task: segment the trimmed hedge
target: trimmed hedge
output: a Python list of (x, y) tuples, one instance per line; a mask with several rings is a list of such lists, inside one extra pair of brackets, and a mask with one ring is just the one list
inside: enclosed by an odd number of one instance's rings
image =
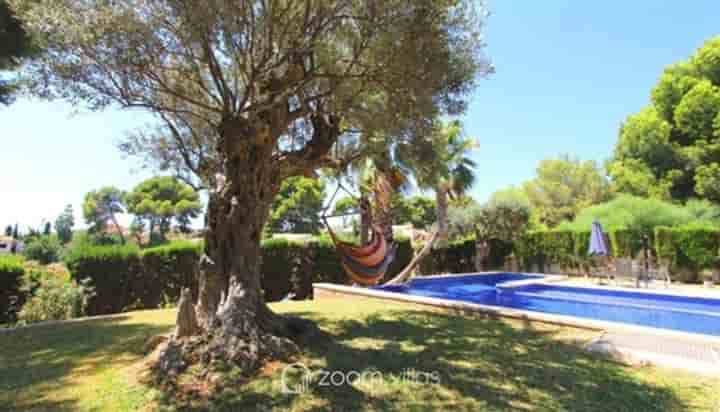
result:
[(140, 261), (142, 269), (142, 275), (137, 277), (134, 282), (136, 292), (134, 295), (135, 303), (144, 308), (155, 308), (164, 303), (177, 302), (183, 289), (191, 288), (193, 299), (197, 298), (196, 266), (203, 247), (202, 243), (189, 241), (177, 241), (169, 244), (146, 249), (140, 253)]
[(0, 255), (0, 323), (14, 322), (16, 316), (16, 312), (19, 310), (23, 300), (23, 295), (20, 290), (22, 279), (25, 272), (23, 264), (23, 258), (17, 255)]
[[(198, 242), (180, 241), (140, 251), (136, 246), (94, 246), (82, 244), (70, 251), (66, 257), (66, 263), (74, 279), (78, 280), (89, 278), (97, 294), (90, 300), (87, 310), (88, 315), (115, 313), (128, 309), (155, 308), (165, 303), (178, 301), (182, 288), (190, 288), (193, 292), (193, 298), (197, 297), (196, 265), (202, 250), (202, 244)], [(281, 300), (293, 292), (296, 300), (312, 297), (312, 283), (323, 282), (347, 284), (348, 280), (333, 244), (328, 238), (319, 237), (306, 244), (279, 239), (269, 239), (262, 242), (262, 287), (267, 301)], [(398, 247), (395, 260), (391, 265), (386, 276), (387, 280), (398, 273), (410, 262), (413, 254), (409, 239), (397, 239)]]
[(120, 312), (131, 304), (135, 302), (139, 289), (135, 285), (137, 277), (143, 272), (140, 259), (140, 250), (134, 245), (126, 245), (98, 246), (86, 244), (81, 244), (69, 251), (65, 258), (65, 262), (74, 280), (79, 281), (89, 277), (96, 294), (90, 299), (86, 310), (89, 315), (107, 314)]
[[(449, 242), (446, 246), (437, 248), (432, 250), (429, 256), (422, 261), (420, 267), (420, 273), (427, 275), (446, 273), (471, 273), (476, 271), (475, 262), (475, 256), (476, 246), (474, 237), (461, 240)], [(506, 257), (512, 253), (514, 244), (497, 239), (490, 239), (490, 254), (485, 263), (486, 267), (490, 269), (503, 267)]]
[(663, 262), (670, 265), (672, 273), (677, 280), (685, 282), (699, 282), (698, 273), (704, 269), (715, 269), (718, 265), (718, 252), (720, 248), (720, 229), (701, 225), (687, 225), (678, 227), (656, 227), (654, 235), (654, 248), (656, 256)]
[(294, 290), (297, 295), (307, 295), (298, 297), (305, 297), (310, 294), (305, 290), (300, 291), (305, 282), (305, 277), (309, 279), (309, 275), (305, 276), (302, 272), (305, 263), (304, 258), (307, 248), (305, 244), (284, 239), (269, 239), (262, 242), (262, 273), (261, 283), (266, 301), (277, 301), (282, 299)]
[[(648, 233), (650, 250), (658, 259), (671, 265), (671, 274), (674, 280), (685, 282), (698, 282), (697, 273), (703, 269), (715, 268), (718, 264), (718, 251), (720, 247), (720, 229), (701, 225), (689, 225), (677, 227), (657, 227), (653, 233)], [(515, 245), (515, 253), (520, 259), (524, 270), (535, 270), (546, 271), (551, 263), (569, 267), (577, 267), (587, 263), (587, 253), (589, 242), (590, 231), (553, 230), (527, 232)], [(627, 258), (637, 257), (643, 250), (643, 234), (640, 230), (621, 229), (607, 231), (611, 256)]]

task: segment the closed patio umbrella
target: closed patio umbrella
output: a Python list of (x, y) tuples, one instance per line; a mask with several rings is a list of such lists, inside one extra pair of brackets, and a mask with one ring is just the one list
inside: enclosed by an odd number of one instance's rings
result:
[(602, 227), (599, 221), (594, 220), (592, 224), (588, 254), (591, 256), (609, 256), (609, 251)]
[(592, 224), (588, 254), (592, 257), (594, 257), (595, 265), (594, 273), (598, 276), (604, 274), (609, 280), (611, 276), (611, 269), (607, 257), (610, 255), (609, 250), (601, 224), (595, 219)]

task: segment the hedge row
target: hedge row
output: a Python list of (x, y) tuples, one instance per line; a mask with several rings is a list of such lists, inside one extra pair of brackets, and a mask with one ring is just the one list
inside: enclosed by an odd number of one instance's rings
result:
[(717, 270), (720, 263), (719, 255), (720, 247), (720, 229), (705, 226), (689, 225), (682, 227), (659, 227), (655, 229), (654, 238), (654, 252), (660, 261), (669, 264), (678, 280), (688, 282), (696, 282), (700, 280), (698, 276), (699, 272), (705, 269), (713, 269)]
[(87, 244), (82, 244), (70, 250), (65, 258), (65, 262), (73, 278), (77, 281), (88, 278), (95, 289), (95, 296), (91, 298), (87, 308), (87, 315), (93, 315), (115, 313), (120, 312), (136, 300), (142, 292), (142, 288), (137, 281), (142, 279), (142, 269), (139, 249), (136, 245), (112, 246), (102, 246)]
[(14, 314), (19, 308), (19, 306), (22, 302), (22, 294), (20, 290), (21, 283), (24, 272), (23, 260), (20, 256), (14, 255), (0, 255), (0, 323), (5, 323), (13, 321)]
[[(196, 242), (177, 242), (141, 251), (133, 246), (80, 246), (66, 256), (66, 263), (74, 279), (90, 278), (97, 294), (90, 300), (87, 310), (89, 315), (116, 313), (128, 309), (155, 308), (164, 303), (176, 302), (182, 289), (189, 287), (197, 297), (196, 263), (202, 251), (202, 245)], [(306, 244), (279, 239), (272, 239), (262, 242), (262, 286), (267, 301), (278, 301), (292, 292), (298, 299), (309, 298), (312, 293), (312, 283), (325, 282), (346, 284), (348, 280), (332, 242), (326, 238), (318, 238)], [(412, 257), (412, 248), (408, 239), (398, 239), (398, 249), (395, 260), (388, 270), (387, 277), (394, 276), (408, 264)]]
[[(647, 232), (651, 254), (662, 262), (669, 264), (674, 278), (679, 281), (690, 282), (698, 281), (697, 273), (703, 269), (713, 269), (719, 264), (718, 255), (720, 244), (720, 229), (711, 227), (690, 225), (675, 227), (657, 227), (652, 234)], [(590, 231), (550, 230), (527, 232), (515, 245), (515, 254), (520, 260), (524, 270), (534, 270), (545, 271), (551, 263), (566, 266), (577, 266), (587, 262)], [(637, 257), (643, 248), (643, 233), (637, 230), (622, 229), (608, 231), (607, 235), (611, 256), (628, 258)]]
[[(525, 267), (533, 265), (541, 266), (552, 263), (563, 264), (569, 264), (578, 259), (584, 259), (588, 257), (588, 251), (590, 235), (590, 231), (554, 230), (532, 231), (522, 236), (515, 244), (515, 253)], [(618, 257), (635, 257), (642, 249), (643, 243), (641, 231), (623, 229), (609, 231), (606, 235), (611, 255)], [(653, 237), (649, 236), (652, 244)]]
[[(430, 255), (421, 262), (420, 269), (420, 273), (426, 275), (448, 273), (470, 273), (476, 271), (475, 260), (476, 247), (474, 236), (463, 240), (449, 242), (446, 246), (433, 249)], [(490, 246), (490, 253), (483, 266), (488, 269), (493, 269), (502, 268), (505, 262), (505, 258), (512, 253), (513, 247), (511, 243), (496, 239), (489, 240)]]

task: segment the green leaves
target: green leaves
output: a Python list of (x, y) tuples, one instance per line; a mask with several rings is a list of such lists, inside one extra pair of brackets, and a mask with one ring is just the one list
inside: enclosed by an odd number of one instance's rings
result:
[(59, 215), (55, 222), (55, 229), (58, 237), (61, 242), (65, 244), (71, 241), (73, 234), (72, 230), (75, 224), (74, 219), (74, 215), (72, 205), (68, 204), (65, 208), (63, 212)]
[(691, 61), (692, 65), (697, 71), (700, 76), (709, 79), (715, 86), (720, 86), (720, 36), (716, 36), (706, 41), (696, 52)]
[(709, 198), (714, 196), (710, 179), (714, 173), (707, 165), (720, 162), (720, 37), (714, 37), (706, 42), (689, 60), (676, 63), (666, 68), (652, 91), (651, 101), (652, 105), (629, 117), (621, 127), (614, 157), (608, 164), (608, 171), (613, 181), (613, 188), (618, 192), (669, 199), (686, 200), (697, 195)]
[(696, 75), (688, 63), (672, 65), (664, 71), (651, 93), (651, 99), (654, 107), (664, 120), (670, 122), (674, 122), (674, 110), (685, 94), (693, 88), (700, 80)]
[(537, 169), (537, 177), (523, 185), (524, 190), (533, 208), (538, 214), (541, 222), (550, 226), (554, 226), (564, 220), (572, 219), (578, 211), (587, 206), (601, 202), (609, 198), (609, 184), (594, 161), (582, 161), (566, 156), (557, 159), (548, 159), (541, 161)]
[(108, 222), (114, 218), (115, 214), (125, 212), (124, 200), (125, 193), (121, 190), (112, 186), (108, 186), (87, 193), (82, 204), (83, 215), (87, 224), (91, 225), (96, 230), (100, 230), (104, 229)]
[(679, 131), (686, 135), (691, 143), (699, 139), (706, 139), (711, 138), (714, 134), (713, 130), (715, 117), (720, 113), (720, 88), (713, 85), (710, 81), (702, 80), (686, 93), (675, 108), (674, 115), (675, 124)]
[(291, 177), (283, 182), (279, 193), (276, 197), (271, 210), (268, 225), (268, 230), (279, 233), (287, 232), (294, 233), (318, 233), (321, 224), (319, 215), (322, 209), (325, 195), (324, 190), (325, 185), (321, 180), (302, 177)]
[(142, 182), (126, 195), (127, 207), (128, 212), (136, 215), (141, 219), (149, 221), (151, 233), (155, 225), (159, 228), (161, 239), (163, 239), (173, 220), (183, 225), (187, 224), (191, 218), (195, 218), (200, 214), (202, 206), (199, 196), (190, 186), (173, 177), (167, 176), (158, 176)]
[(720, 202), (720, 164), (716, 163), (712, 163), (704, 165), (698, 167), (695, 177), (696, 189), (699, 195), (712, 200), (716, 202)]
[(592, 206), (582, 210), (572, 223), (562, 224), (561, 228), (576, 230), (586, 230), (591, 227), (592, 221), (598, 219), (606, 230), (625, 228), (630, 229), (635, 229), (647, 232), (658, 226), (674, 226), (697, 222), (716, 223), (714, 207), (708, 202), (690, 202), (688, 207), (653, 198), (644, 198), (627, 195), (621, 195), (608, 202)]

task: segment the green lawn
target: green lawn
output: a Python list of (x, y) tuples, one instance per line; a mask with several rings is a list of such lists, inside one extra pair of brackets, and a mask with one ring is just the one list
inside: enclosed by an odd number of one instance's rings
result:
[[(256, 379), (244, 384), (233, 384), (210, 400), (180, 401), (157, 388), (148, 387), (135, 379), (144, 344), (149, 337), (170, 330), (175, 311), (167, 310), (133, 312), (119, 318), (65, 325), (46, 326), (8, 334), (0, 334), (0, 409), (54, 411), (217, 410), (285, 410), (308, 411), (335, 410), (481, 410), (656, 411), (712, 410), (720, 405), (720, 383), (715, 380), (661, 369), (626, 367), (580, 351), (577, 344), (593, 337), (592, 332), (528, 323), (481, 318), (469, 319), (464, 316), (381, 302), (333, 299), (320, 301), (276, 304), (274, 309), (313, 318), (334, 337), (334, 341), (318, 343), (307, 349), (301, 361), (317, 373), (309, 391), (301, 395), (281, 394), (280, 387), (281, 364), (269, 365)], [(351, 384), (336, 387), (324, 386), (318, 374), (320, 370), (366, 373)], [(407, 370), (434, 374), (435, 378), (407, 379)]]

